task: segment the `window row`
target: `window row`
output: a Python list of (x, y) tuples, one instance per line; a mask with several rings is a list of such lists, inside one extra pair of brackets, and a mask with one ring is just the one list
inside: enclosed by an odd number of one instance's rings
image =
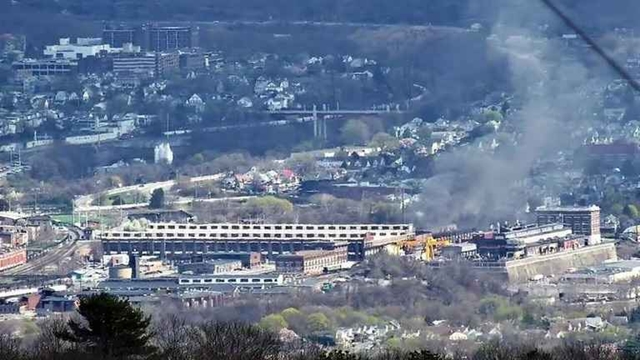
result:
[[(240, 238), (244, 239), (257, 238), (272, 238), (305, 239), (343, 238), (358, 239), (363, 238), (363, 234), (354, 233), (348, 234), (344, 233), (340, 234), (333, 233), (325, 234), (308, 234), (298, 233), (294, 234), (288, 233), (277, 233), (273, 234), (265, 233), (251, 233), (253, 234), (245, 233), (233, 233), (229, 234), (225, 233), (217, 234), (219, 233), (166, 233), (139, 232), (134, 234), (126, 233), (111, 233), (107, 235), (107, 237), (118, 238), (123, 237), (127, 238), (131, 237), (138, 238), (193, 238)], [(379, 233), (378, 236), (397, 236), (401, 234), (397, 232), (392, 232), (388, 233)]]
[(216, 230), (220, 229), (243, 230), (362, 230), (366, 231), (375, 230), (408, 230), (408, 225), (194, 225), (160, 224), (151, 224), (149, 228), (161, 230), (167, 229), (172, 230), (176, 229), (181, 230)]

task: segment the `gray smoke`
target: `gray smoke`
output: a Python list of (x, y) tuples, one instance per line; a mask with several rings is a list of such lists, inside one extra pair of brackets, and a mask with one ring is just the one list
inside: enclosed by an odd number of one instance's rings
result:
[[(502, 17), (505, 21), (494, 27), (492, 35), (488, 39), (494, 52), (508, 57), (510, 78), (516, 100), (513, 105), (514, 111), (506, 118), (498, 132), (476, 140), (472, 143), (439, 156), (435, 163), (435, 176), (427, 180), (420, 201), (415, 210), (417, 223), (430, 229), (454, 225), (465, 228), (486, 227), (491, 222), (498, 220), (511, 220), (524, 217), (528, 196), (535, 191), (540, 192), (554, 184), (540, 184), (535, 188), (530, 175), (539, 160), (553, 160), (557, 158), (559, 151), (570, 152), (582, 143), (582, 138), (571, 136), (577, 127), (586, 127), (593, 111), (592, 104), (596, 101), (587, 97), (589, 93), (583, 89), (597, 87), (600, 80), (582, 64), (566, 55), (567, 50), (560, 40), (546, 40), (523, 29), (508, 24), (518, 24), (518, 17), (506, 11)], [(502, 139), (496, 151), (480, 151), (479, 142), (486, 144), (494, 137)], [(518, 14), (545, 11), (536, 4), (524, 9), (521, 4), (517, 8)], [(554, 20), (549, 13), (539, 13), (539, 17), (549, 16), (548, 23)]]

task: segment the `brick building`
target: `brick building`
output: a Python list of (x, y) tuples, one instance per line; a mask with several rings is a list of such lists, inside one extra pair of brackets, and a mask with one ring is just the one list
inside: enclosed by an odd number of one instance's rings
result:
[(6, 270), (13, 267), (26, 263), (27, 259), (26, 249), (12, 249), (10, 250), (6, 250), (0, 253), (0, 271)]
[(342, 264), (346, 263), (348, 259), (348, 251), (346, 245), (340, 245), (332, 250), (315, 250), (301, 251), (294, 254), (289, 254), (281, 255), (276, 258), (276, 271), (288, 274), (318, 275), (331, 270), (340, 268)]

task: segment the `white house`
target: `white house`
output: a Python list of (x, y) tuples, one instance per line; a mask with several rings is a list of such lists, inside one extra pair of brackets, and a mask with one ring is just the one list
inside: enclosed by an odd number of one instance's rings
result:
[(186, 102), (186, 106), (193, 108), (198, 112), (200, 112), (204, 111), (205, 105), (205, 103), (199, 95), (195, 94), (193, 94)]

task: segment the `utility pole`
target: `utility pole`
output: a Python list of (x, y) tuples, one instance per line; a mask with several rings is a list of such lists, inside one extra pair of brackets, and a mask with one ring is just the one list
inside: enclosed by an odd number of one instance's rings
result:
[(403, 186), (401, 189), (401, 207), (402, 223), (405, 224), (406, 224), (405, 210), (405, 203), (404, 196), (405, 194)]

